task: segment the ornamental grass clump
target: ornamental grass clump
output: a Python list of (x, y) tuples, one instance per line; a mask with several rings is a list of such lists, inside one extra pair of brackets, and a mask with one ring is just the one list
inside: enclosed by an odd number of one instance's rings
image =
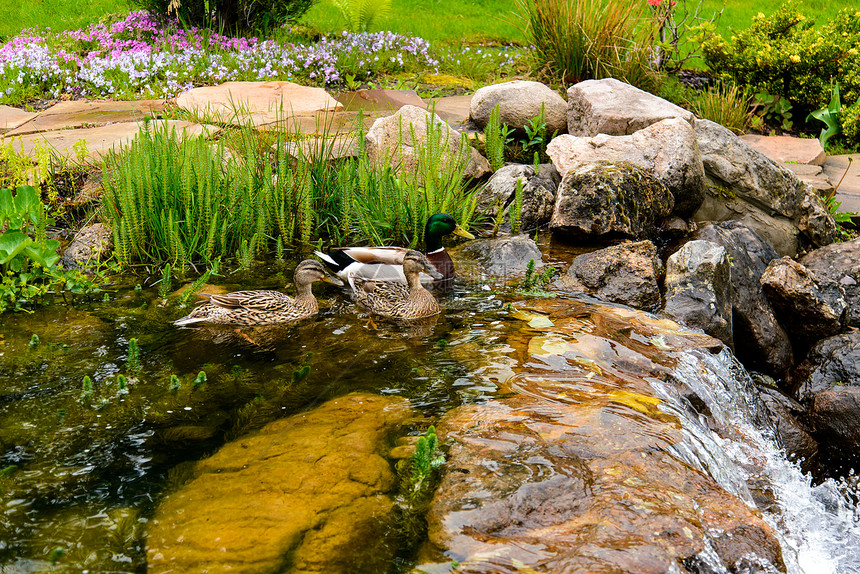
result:
[(552, 81), (570, 85), (584, 80), (613, 77), (641, 87), (649, 87), (653, 75), (649, 58), (653, 51), (654, 29), (647, 10), (647, 3), (624, 0), (582, 0), (575, 2), (568, 0), (518, 0), (520, 14), (525, 23), (525, 33), (534, 46), (534, 59), (539, 72)]
[(750, 104), (751, 98), (744, 90), (733, 84), (724, 82), (717, 86), (711, 87), (706, 90), (695, 93), (686, 104), (698, 117), (713, 121), (732, 130), (736, 133), (741, 134), (749, 127), (753, 117), (753, 113)]

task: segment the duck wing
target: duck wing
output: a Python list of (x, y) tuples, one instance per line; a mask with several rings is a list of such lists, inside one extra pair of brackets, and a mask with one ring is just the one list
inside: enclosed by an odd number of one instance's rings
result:
[(227, 309), (239, 309), (241, 308), (259, 310), (267, 310), (280, 309), (293, 303), (294, 299), (278, 291), (260, 290), (253, 291), (241, 291), (233, 292), (223, 295), (209, 295), (209, 303)]

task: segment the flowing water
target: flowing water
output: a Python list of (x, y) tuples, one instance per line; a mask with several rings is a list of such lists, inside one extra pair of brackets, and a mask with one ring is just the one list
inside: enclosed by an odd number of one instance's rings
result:
[[(382, 324), (374, 331), (335, 287), (314, 287), (323, 307), (318, 318), (284, 328), (176, 328), (169, 323), (184, 312), (159, 300), (155, 288), (134, 289), (126, 284), (102, 300), (56, 303), (27, 314), (4, 314), (0, 322), (0, 574), (47, 571), (138, 572), (146, 571), (146, 527), (161, 500), (183, 483), (182, 469), (271, 421), (313, 408), (329, 399), (356, 392), (406, 397), (420, 414), (413, 435), (458, 405), (489, 402), (512, 391), (504, 385), (516, 365), (527, 361), (517, 343), (523, 336), (524, 322), (511, 316), (499, 294), (481, 287), (458, 287), (445, 303), (445, 314), (429, 322), (410, 326)], [(816, 486), (782, 457), (767, 427), (748, 375), (728, 355), (688, 352), (676, 365), (673, 379), (694, 390), (721, 425), (734, 430), (730, 437), (713, 434), (704, 418), (691, 413), (673, 385), (650, 381), (665, 413), (680, 420), (685, 439), (674, 446), (672, 455), (703, 471), (750, 505), (757, 503), (753, 484), (767, 483), (773, 505), (765, 517), (780, 532), (785, 558), (791, 572), (860, 573), (860, 534), (857, 511), (843, 488), (831, 481)], [(223, 288), (279, 288), (286, 282), (280, 269), (263, 269), (235, 284), (226, 276)], [(128, 364), (129, 339), (139, 340), (141, 369)], [(618, 344), (611, 333), (597, 333), (613, 350)], [(93, 389), (83, 388), (83, 377), (90, 376)], [(392, 570), (404, 570), (402, 556)]]

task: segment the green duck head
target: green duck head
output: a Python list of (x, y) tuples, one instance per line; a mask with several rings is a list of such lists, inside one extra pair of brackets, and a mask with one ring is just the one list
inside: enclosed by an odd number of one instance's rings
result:
[(431, 216), (428, 220), (425, 227), (425, 234), (426, 252), (430, 253), (442, 248), (441, 240), (444, 235), (453, 234), (469, 239), (474, 239), (473, 235), (459, 226), (455, 220), (451, 215), (444, 213), (438, 213)]

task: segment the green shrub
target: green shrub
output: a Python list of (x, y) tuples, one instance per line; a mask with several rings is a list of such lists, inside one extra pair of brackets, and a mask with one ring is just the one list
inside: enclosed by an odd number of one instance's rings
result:
[(210, 28), (224, 27), (228, 30), (262, 30), (298, 20), (312, 5), (313, 0), (133, 0), (133, 2), (154, 15), (175, 16), (186, 25)]
[(860, 99), (855, 104), (843, 109), (840, 117), (841, 127), (841, 131), (846, 140), (855, 144), (860, 144)]
[(817, 26), (800, 12), (796, 1), (788, 1), (769, 17), (758, 13), (750, 27), (727, 39), (715, 34), (703, 43), (703, 55), (708, 65), (722, 76), (731, 78), (751, 91), (785, 98), (793, 105), (795, 119), (806, 117), (809, 112), (826, 106), (831, 98), (832, 80), (838, 81), (845, 101), (856, 101), (860, 94), (860, 11), (843, 10), (827, 23)]
[(533, 54), (539, 71), (551, 81), (572, 84), (583, 80), (614, 77), (644, 88), (652, 87), (654, 75), (648, 57), (653, 53), (654, 29), (647, 12), (647, 3), (621, 0), (518, 0), (520, 13), (526, 24), (526, 34), (535, 48)]

